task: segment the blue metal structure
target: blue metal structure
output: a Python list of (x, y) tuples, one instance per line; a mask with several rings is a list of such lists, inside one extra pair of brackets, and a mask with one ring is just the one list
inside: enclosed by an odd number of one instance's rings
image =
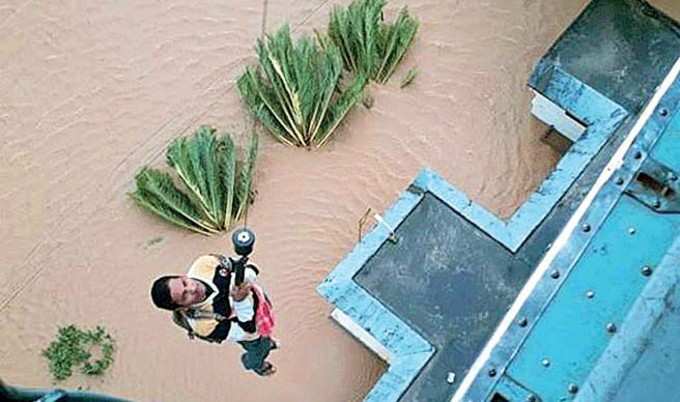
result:
[[(385, 215), (386, 224), (394, 228), (397, 241), (387, 228), (378, 226), (362, 240), (317, 289), (352, 323), (342, 322), (371, 347), (378, 345), (390, 366), (364, 400), (371, 401), (445, 401), (464, 393), (469, 401), (491, 401), (558, 400), (551, 397), (572, 397), (583, 382), (554, 385), (545, 397), (527, 381), (533, 376), (554, 372), (559, 379), (563, 367), (547, 358), (538, 358), (540, 372), (532, 371), (545, 341), (554, 347), (556, 354), (571, 355), (567, 344), (543, 339), (559, 318), (545, 324), (545, 332), (536, 332), (535, 343), (512, 343), (519, 335), (508, 335), (502, 345), (512, 345), (510, 349), (496, 348), (492, 360), (484, 358), (494, 333), (541, 259), (584, 198), (620, 144), (627, 138), (641, 111), (680, 54), (680, 27), (645, 3), (637, 0), (594, 0), (537, 65), (528, 85), (586, 128), (538, 190), (506, 221), (496, 218), (430, 170), (423, 170)], [(638, 198), (654, 198), (643, 182), (632, 180), (632, 174), (621, 183), (632, 183), (627, 189)], [(518, 328), (526, 334), (528, 329), (538, 328), (538, 311), (519, 320)], [(567, 279), (564, 266), (549, 276), (553, 287)], [(612, 273), (610, 293), (622, 295), (624, 304), (628, 293), (614, 286), (619, 278)], [(609, 260), (593, 261), (592, 265), (610, 261), (617, 250), (611, 245), (603, 251)], [(620, 221), (636, 212), (634, 204), (621, 211)], [(601, 226), (590, 222), (586, 232), (592, 236)], [(658, 223), (641, 219), (639, 230)], [(558, 312), (554, 317), (572, 317), (575, 312)], [(612, 218), (612, 231), (624, 224)], [(582, 60), (605, 60), (609, 63), (586, 63)], [(597, 349), (575, 349), (571, 351), (589, 353)], [(658, 163), (647, 170), (659, 172)], [(664, 199), (657, 208), (667, 208)], [(624, 252), (631, 245), (622, 242)], [(593, 273), (594, 269), (584, 268), (584, 272)]]
[(666, 401), (680, 394), (680, 384), (659, 372), (678, 374), (680, 368), (680, 342), (675, 331), (680, 328), (680, 319), (676, 315), (680, 302), (680, 205), (678, 176), (680, 170), (680, 80), (676, 76), (674, 82), (639, 132), (632, 132), (636, 137), (623, 160), (594, 197), (586, 212), (574, 222), (575, 229), (538, 274), (542, 275), (518, 310), (512, 314), (513, 322), (494, 346), (471, 386), (460, 398), (467, 401)]

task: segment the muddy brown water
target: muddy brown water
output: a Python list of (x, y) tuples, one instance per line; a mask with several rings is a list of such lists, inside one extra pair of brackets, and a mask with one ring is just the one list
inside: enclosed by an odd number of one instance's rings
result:
[[(116, 360), (109, 373), (97, 380), (76, 375), (59, 386), (86, 388), (140, 401), (360, 401), (385, 369), (384, 364), (328, 318), (331, 307), (315, 292), (315, 287), (357, 242), (357, 221), (368, 207), (383, 212), (423, 167), (430, 167), (492, 212), (507, 218), (539, 184), (555, 164), (560, 155), (540, 140), (545, 129), (528, 115), (530, 97), (524, 85), (534, 63), (585, 5), (585, 0), (438, 1), (424, 0), (390, 2), (390, 12), (406, 2), (423, 23), (414, 46), (388, 86), (370, 88), (374, 107), (354, 109), (327, 148), (312, 152), (287, 148), (263, 136), (256, 179), (258, 195), (247, 222), (259, 235), (253, 257), (275, 302), (283, 348), (272, 357), (281, 371), (273, 378), (261, 379), (240, 370), (239, 347), (191, 342), (149, 303), (148, 284), (160, 274), (184, 271), (193, 258), (205, 252), (230, 252), (228, 236), (207, 238), (176, 229), (137, 209), (126, 196), (141, 164), (162, 165), (165, 146), (175, 137), (190, 133), (203, 122), (240, 134), (251, 126), (234, 89), (234, 81), (245, 64), (254, 61), (253, 45), (257, 36), (289, 20), (297, 34), (325, 25), (332, 2), (319, 0), (170, 2), (36, 2), (7, 0), (0, 5), (0, 361), (0, 378), (11, 384), (43, 387), (51, 384), (45, 360), (40, 355), (62, 324), (105, 325), (117, 340)], [(415, 82), (404, 90), (397, 89), (400, 78), (414, 65), (420, 70)], [(655, 2), (678, 19), (680, 4), (667, 0)]]

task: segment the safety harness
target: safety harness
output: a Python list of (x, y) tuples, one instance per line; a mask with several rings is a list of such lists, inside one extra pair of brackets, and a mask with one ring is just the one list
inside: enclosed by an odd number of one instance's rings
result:
[[(187, 331), (188, 338), (192, 340), (196, 338), (213, 343), (220, 343), (222, 341), (199, 335), (194, 331), (189, 322), (189, 319), (196, 320), (215, 320), (220, 322), (226, 320), (234, 322), (237, 321), (235, 316), (227, 317), (221, 314), (215, 312), (207, 311), (197, 308), (188, 307), (175, 309), (172, 314), (172, 319), (174, 323)], [(218, 254), (210, 254), (218, 258), (219, 262), (215, 269), (226, 269), (231, 275), (231, 262), (229, 258)], [(251, 263), (246, 266), (259, 274), (259, 269)], [(227, 283), (230, 283), (230, 279), (227, 279)], [(267, 299), (269, 298), (265, 295)]]

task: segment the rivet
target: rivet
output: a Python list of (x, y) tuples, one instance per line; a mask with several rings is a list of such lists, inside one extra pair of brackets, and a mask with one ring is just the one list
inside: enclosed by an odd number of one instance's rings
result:
[(636, 232), (635, 228), (632, 227), (628, 229), (628, 233), (631, 235), (635, 234)]
[(644, 266), (641, 270), (642, 275), (646, 276), (650, 276), (651, 275), (653, 271), (651, 267), (647, 266)]
[(518, 322), (518, 325), (521, 327), (526, 327), (528, 323), (528, 321), (526, 317), (522, 317)]
[(550, 360), (546, 358), (542, 360), (541, 363), (544, 367), (549, 367), (550, 365)]
[(615, 183), (618, 185), (622, 185), (624, 183), (624, 179), (621, 177), (619, 177), (617, 178)]
[(659, 110), (659, 114), (664, 117), (668, 115), (668, 109), (664, 108), (662, 108)]
[(576, 384), (572, 383), (568, 385), (568, 392), (572, 394), (576, 394), (578, 391), (578, 386)]
[(659, 208), (661, 205), (660, 201), (659, 200), (655, 200), (653, 204), (654, 209), (655, 208)]
[(496, 369), (493, 368), (488, 371), (489, 378), (490, 377), (495, 377), (497, 373)]
[(617, 330), (617, 328), (615, 324), (613, 323), (608, 323), (606, 327), (606, 328), (609, 333), (615, 333)]
[(640, 151), (636, 151), (634, 155), (634, 158), (637, 159), (641, 159), (642, 157), (642, 153)]
[(560, 274), (558, 270), (554, 270), (551, 272), (551, 276), (554, 280), (555, 279), (559, 278)]
[(582, 230), (585, 232), (589, 232), (591, 230), (591, 226), (588, 224), (583, 224), (582, 226)]
[(595, 294), (594, 291), (590, 290), (586, 292), (586, 297), (590, 299), (592, 299), (593, 298)]

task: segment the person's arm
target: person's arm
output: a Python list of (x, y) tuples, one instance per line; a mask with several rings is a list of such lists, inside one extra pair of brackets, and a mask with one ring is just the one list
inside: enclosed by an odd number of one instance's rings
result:
[[(215, 341), (221, 342), (228, 338), (231, 340), (241, 340), (249, 334), (254, 334), (256, 331), (254, 303), (250, 284), (246, 282), (241, 286), (234, 289), (230, 292), (232, 308), (236, 321), (226, 320), (219, 321), (215, 320), (199, 320), (194, 330), (197, 334)], [(199, 332), (198, 328), (202, 328)]]
[(248, 264), (250, 265), (247, 265), (244, 271), (244, 283), (252, 283), (250, 284), (256, 283), (257, 277), (259, 275), (259, 271), (254, 265)]
[[(253, 297), (245, 292), (249, 292), (250, 285), (245, 284), (237, 291), (232, 292), (233, 310), (236, 319), (235, 321), (227, 320), (218, 321), (214, 320), (206, 320), (209, 322), (201, 323), (205, 329), (212, 328), (211, 331), (200, 333), (196, 331), (197, 334), (218, 342), (221, 342), (228, 338), (231, 340), (241, 340), (249, 334), (254, 334), (256, 331)], [(237, 296), (241, 300), (236, 300)]]

